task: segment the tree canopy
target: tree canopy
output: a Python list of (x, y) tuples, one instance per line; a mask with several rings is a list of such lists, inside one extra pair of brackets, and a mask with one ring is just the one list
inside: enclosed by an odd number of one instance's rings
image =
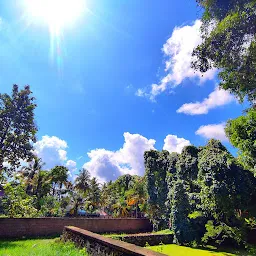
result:
[(240, 163), (250, 170), (256, 174), (256, 109), (251, 107), (246, 113), (246, 114), (232, 120), (228, 120), (225, 131), (232, 145), (239, 149), (239, 157)]
[(192, 65), (195, 69), (204, 72), (214, 67), (220, 69), (219, 76), (221, 81), (220, 85), (223, 89), (228, 90), (238, 97), (242, 102), (246, 97), (253, 105), (256, 99), (256, 2), (253, 0), (213, 0), (209, 1), (203, 0), (197, 0), (198, 4), (205, 9), (202, 20), (202, 34), (203, 42), (194, 50), (193, 55), (196, 58)]
[(35, 116), (34, 111), (36, 107), (35, 100), (33, 96), (29, 86), (26, 86), (20, 91), (18, 85), (13, 85), (12, 95), (4, 94), (0, 94), (0, 174), (2, 173), (4, 168), (3, 164), (4, 162), (8, 163), (11, 167), (15, 167), (20, 166), (20, 160), (31, 161), (33, 157), (32, 149), (33, 149), (32, 143), (36, 141), (36, 137), (37, 127), (35, 123), (34, 116)]

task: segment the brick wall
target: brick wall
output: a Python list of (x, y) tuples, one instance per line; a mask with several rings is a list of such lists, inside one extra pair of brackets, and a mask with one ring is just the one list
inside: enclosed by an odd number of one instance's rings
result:
[(0, 218), (0, 239), (7, 238), (33, 237), (42, 236), (48, 236), (59, 235), (62, 233), (64, 226), (74, 226), (94, 232), (101, 233), (110, 233), (114, 232), (123, 233), (128, 233), (145, 232), (152, 231), (152, 227), (148, 219), (122, 218), (118, 219), (90, 218), (15, 218), (11, 219), (4, 218)]
[(86, 230), (81, 229), (76, 227), (69, 226), (64, 229), (62, 237), (62, 241), (71, 241), (75, 243), (77, 247), (83, 248), (85, 247), (88, 255), (99, 256), (129, 256), (133, 255), (140, 256), (164, 256), (165, 254), (160, 253), (152, 251), (151, 250), (128, 243), (99, 235)]

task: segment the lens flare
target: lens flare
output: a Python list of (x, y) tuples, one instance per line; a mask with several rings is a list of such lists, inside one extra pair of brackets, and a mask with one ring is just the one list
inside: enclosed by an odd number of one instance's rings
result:
[(71, 25), (76, 22), (79, 17), (87, 10), (86, 5), (86, 0), (24, 0), (25, 8), (25, 16), (28, 21), (28, 24), (40, 23), (41, 24), (45, 23), (49, 27), (50, 37), (50, 57), (52, 61), (56, 61), (56, 62), (60, 75), (62, 70), (65, 50), (64, 51), (62, 42), (64, 37), (62, 31), (66, 26)]
[(48, 23), (49, 27), (56, 33), (60, 32), (60, 29), (69, 24), (74, 22), (82, 14), (85, 9), (85, 0), (26, 0), (26, 8), (29, 16), (33, 17), (35, 19), (39, 19), (44, 22)]

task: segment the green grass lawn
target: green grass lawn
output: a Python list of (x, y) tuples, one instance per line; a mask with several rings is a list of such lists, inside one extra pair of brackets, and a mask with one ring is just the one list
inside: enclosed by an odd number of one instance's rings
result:
[(168, 245), (150, 246), (146, 248), (168, 255), (183, 256), (235, 256), (233, 255), (247, 256), (256, 255), (256, 251), (255, 250), (250, 253), (250, 252), (241, 251), (232, 253), (228, 252), (220, 251), (215, 251), (217, 250), (213, 248), (199, 249), (182, 246), (179, 246), (174, 244), (170, 244)]
[(83, 256), (88, 255), (82, 250), (77, 249), (72, 243), (63, 243), (58, 239), (32, 239), (30, 240), (5, 241), (0, 241), (0, 256)]
[(151, 233), (154, 234), (161, 234), (159, 235), (164, 234), (162, 235), (167, 234), (165, 235), (170, 234), (174, 234), (172, 233), (174, 232), (169, 229), (164, 229), (166, 230), (162, 230)]

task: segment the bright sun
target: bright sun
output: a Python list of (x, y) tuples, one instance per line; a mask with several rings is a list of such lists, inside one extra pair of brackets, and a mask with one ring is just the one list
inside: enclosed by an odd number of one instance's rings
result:
[(68, 24), (73, 22), (81, 15), (85, 8), (85, 0), (25, 0), (27, 12), (28, 12), (29, 16), (33, 17), (33, 19), (39, 19), (43, 21), (48, 23), (49, 27), (57, 33), (59, 32), (62, 27)]

